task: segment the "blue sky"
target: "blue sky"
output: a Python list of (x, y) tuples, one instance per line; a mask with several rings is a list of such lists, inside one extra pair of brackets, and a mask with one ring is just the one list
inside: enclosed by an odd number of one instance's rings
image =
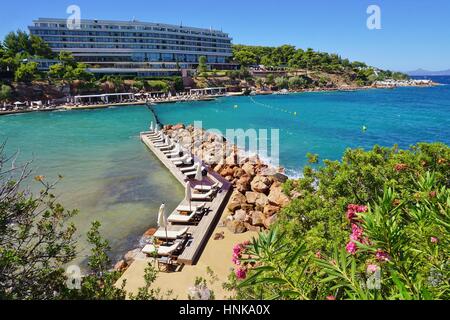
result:
[[(18, 1), (2, 2), (0, 33), (2, 39), (7, 32), (20, 28), (25, 30), (32, 20), (41, 17), (67, 17), (66, 8), (73, 3), (81, 7), (82, 18), (93, 19), (130, 20), (134, 18), (143, 21), (180, 24), (202, 27), (221, 29), (229, 33), (234, 39), (234, 43), (261, 45), (271, 45), (292, 44), (302, 48), (312, 48), (323, 51), (337, 53), (352, 60), (364, 61), (371, 65), (394, 70), (407, 71), (419, 68), (434, 70), (450, 69), (450, 26), (448, 22), (450, 11), (450, 0), (431, 0), (427, 1), (413, 0), (289, 0), (268, 1), (244, 0), (215, 1), (211, 0), (173, 0), (169, 1), (157, 0), (62, 0)], [(369, 30), (366, 26), (367, 15), (366, 10), (370, 4), (379, 5), (381, 9), (382, 30)]]

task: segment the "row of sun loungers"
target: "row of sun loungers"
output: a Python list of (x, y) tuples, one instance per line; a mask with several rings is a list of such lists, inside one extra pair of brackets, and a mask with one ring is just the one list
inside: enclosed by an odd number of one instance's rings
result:
[[(157, 246), (153, 245), (148, 245), (141, 251), (148, 256), (158, 257), (158, 264), (171, 265), (176, 259), (177, 253), (181, 253), (190, 236), (188, 232), (189, 228), (186, 226), (197, 225), (208, 211), (206, 207), (206, 203), (212, 201), (220, 189), (220, 183), (218, 182), (212, 185), (196, 185), (192, 189), (191, 199), (186, 199), (189, 204), (185, 204), (178, 206), (174, 212), (167, 219), (172, 226), (180, 225), (185, 227), (177, 231), (161, 229), (154, 234), (154, 238), (166, 242), (164, 245)], [(195, 179), (198, 169), (198, 164), (194, 164), (194, 160), (192, 154), (167, 136), (162, 132), (155, 132), (147, 135), (147, 138), (150, 139), (154, 147), (158, 149), (177, 167), (187, 180)], [(202, 165), (202, 171), (207, 170)]]

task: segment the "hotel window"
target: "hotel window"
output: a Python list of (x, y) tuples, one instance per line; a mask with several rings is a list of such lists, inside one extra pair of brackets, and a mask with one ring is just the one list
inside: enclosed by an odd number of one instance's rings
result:
[(156, 61), (160, 61), (161, 59), (161, 58), (159, 53), (152, 53), (148, 54), (148, 57), (149, 61), (156, 62)]
[(173, 61), (174, 59), (174, 58), (173, 54), (163, 53), (162, 56), (162, 60), (165, 61)]

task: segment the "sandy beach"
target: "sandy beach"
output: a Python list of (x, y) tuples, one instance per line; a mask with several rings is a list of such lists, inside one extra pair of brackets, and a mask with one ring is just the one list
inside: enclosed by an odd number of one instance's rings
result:
[[(243, 242), (257, 236), (256, 232), (247, 232), (243, 234), (233, 234), (225, 227), (219, 223), (213, 234), (220, 233), (224, 233), (224, 239), (220, 240), (215, 240), (211, 237), (200, 259), (196, 265), (192, 266), (184, 266), (180, 272), (171, 272), (173, 273), (160, 272), (152, 288), (160, 288), (162, 293), (169, 291), (173, 292), (169, 299), (188, 300), (189, 288), (193, 287), (197, 277), (201, 277), (210, 281), (211, 277), (207, 274), (209, 269), (213, 271), (215, 280), (212, 284), (208, 284), (209, 289), (213, 290), (217, 300), (228, 300), (232, 293), (223, 289), (222, 284), (227, 281), (229, 275), (234, 269), (232, 262), (232, 249), (235, 244)], [(127, 282), (125, 288), (127, 292), (135, 294), (139, 288), (145, 286), (144, 279), (145, 269), (153, 260), (140, 255), (124, 273), (117, 283), (119, 287), (124, 279)], [(226, 209), (221, 219), (223, 220), (230, 214)]]

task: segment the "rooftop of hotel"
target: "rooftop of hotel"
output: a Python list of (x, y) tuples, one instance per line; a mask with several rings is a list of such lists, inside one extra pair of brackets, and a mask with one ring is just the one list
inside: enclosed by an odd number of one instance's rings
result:
[[(167, 24), (161, 23), (143, 22), (136, 20), (127, 21), (111, 20), (100, 20), (82, 19), (81, 22), (83, 24), (92, 24), (98, 26), (112, 26), (110, 25), (129, 27), (156, 27), (174, 29), (170, 32), (177, 32), (180, 30), (203, 32), (207, 33), (207, 35), (211, 35), (212, 32), (215, 35), (228, 37), (228, 34), (220, 30), (204, 28), (200, 28), (181, 25)], [(42, 23), (62, 23), (66, 24), (67, 19), (55, 18), (39, 18), (33, 21), (34, 25)], [(132, 28), (127, 30), (133, 30)]]

